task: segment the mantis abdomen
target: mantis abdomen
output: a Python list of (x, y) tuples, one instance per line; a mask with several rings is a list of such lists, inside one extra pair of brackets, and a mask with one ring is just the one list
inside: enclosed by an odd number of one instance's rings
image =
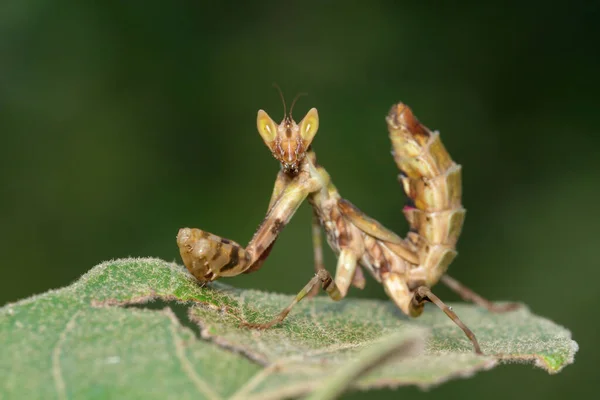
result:
[(419, 258), (419, 268), (423, 274), (415, 273), (415, 276), (422, 275), (426, 285), (430, 287), (437, 283), (457, 254), (455, 247), (461, 231), (466, 212), (461, 203), (461, 167), (452, 160), (440, 139), (438, 132), (432, 132), (418, 121), (408, 106), (400, 103), (392, 107), (386, 119), (393, 148), (394, 159), (401, 172), (399, 179), (409, 200), (403, 211), (410, 226), (409, 240), (414, 245)]

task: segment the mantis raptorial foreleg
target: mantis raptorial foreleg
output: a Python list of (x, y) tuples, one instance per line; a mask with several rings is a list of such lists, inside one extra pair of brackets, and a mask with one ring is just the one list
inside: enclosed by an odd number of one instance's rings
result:
[(278, 199), (284, 191), (285, 189), (292, 181), (291, 177), (281, 171), (279, 171), (276, 178), (274, 185), (273, 190), (267, 210), (267, 214), (270, 211), (274, 204)]
[(288, 183), (281, 189), (281, 193), (275, 201), (252, 239), (244, 251), (250, 254), (252, 262), (256, 261), (267, 247), (271, 245), (281, 231), (294, 215), (300, 205), (310, 193), (320, 189), (320, 184), (318, 180), (313, 178), (306, 179), (294, 180)]
[(519, 303), (496, 304), (493, 302), (484, 298), (453, 278), (446, 274), (439, 279), (447, 286), (461, 297), (464, 301), (470, 301), (479, 306), (484, 308), (493, 313), (500, 313), (512, 311), (521, 307)]
[[(282, 173), (280, 170), (275, 181), (273, 190), (269, 204), (267, 210), (267, 215), (275, 203), (283, 192), (286, 186), (291, 182), (291, 178), (286, 174)], [(246, 273), (250, 273), (255, 271), (261, 268), (262, 264), (266, 261), (275, 243), (277, 238), (276, 237), (268, 247), (250, 267), (243, 272)]]
[(298, 179), (287, 181), (285, 177), (279, 177), (275, 186), (274, 193), (280, 192), (272, 204), (265, 218), (252, 239), (245, 248), (232, 241), (198, 229), (182, 228), (178, 235), (178, 243), (183, 260), (189, 271), (201, 281), (211, 281), (222, 276), (234, 276), (244, 272), (254, 271), (263, 263), (276, 237), (293, 216), (300, 205), (310, 193), (320, 189), (320, 182), (316, 179), (304, 175)]
[[(323, 260), (323, 256), (322, 233), (321, 226), (317, 215), (313, 212), (312, 223), (312, 237), (313, 243), (314, 263), (315, 273), (319, 273), (319, 270), (325, 269)], [(316, 285), (315, 284), (307, 295), (308, 298), (311, 298), (318, 294), (320, 288)]]

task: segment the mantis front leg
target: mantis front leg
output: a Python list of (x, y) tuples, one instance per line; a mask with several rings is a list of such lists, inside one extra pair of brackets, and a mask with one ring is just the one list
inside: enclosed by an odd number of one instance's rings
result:
[(183, 228), (179, 232), (177, 239), (183, 261), (189, 271), (201, 281), (211, 281), (223, 276), (235, 276), (241, 273), (257, 270), (265, 259), (271, 247), (279, 233), (286, 225), (309, 194), (322, 188), (320, 182), (302, 173), (293, 179), (280, 172), (277, 179), (271, 201), (271, 205), (264, 220), (251, 240), (245, 248), (232, 241), (198, 229)]
[[(274, 204), (278, 199), (283, 192), (285, 188), (289, 185), (292, 180), (290, 176), (286, 174), (279, 170), (274, 186), (272, 194), (267, 210), (267, 214), (272, 208)], [(268, 257), (276, 241), (276, 237), (272, 242), (267, 248), (260, 256), (258, 260), (254, 263), (249, 268), (244, 271), (244, 273), (250, 273), (255, 271), (259, 269)]]
[[(313, 211), (312, 224), (312, 238), (313, 242), (314, 262), (315, 273), (325, 269), (323, 260), (323, 256), (322, 235), (321, 226), (317, 214)], [(318, 294), (320, 288), (316, 285), (313, 285), (311, 290), (308, 292), (307, 297), (311, 298)]]

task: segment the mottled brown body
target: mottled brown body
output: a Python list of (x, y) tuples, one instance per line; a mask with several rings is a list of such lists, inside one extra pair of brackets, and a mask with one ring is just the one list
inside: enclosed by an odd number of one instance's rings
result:
[[(298, 125), (287, 113), (279, 126), (261, 109), (258, 114), (257, 127), (264, 141), (281, 165), (266, 216), (252, 239), (245, 248), (232, 241), (198, 229), (181, 228), (177, 240), (182, 258), (189, 271), (201, 282), (258, 270), (268, 255), (277, 237), (302, 203), (307, 197), (314, 210), (313, 235), (316, 274), (300, 292), (294, 301), (273, 320), (265, 324), (245, 324), (255, 328), (267, 328), (283, 320), (294, 305), (313, 290), (319, 282), (332, 299), (340, 301), (347, 293), (351, 284), (361, 289), (366, 284), (361, 267), (367, 269), (377, 281), (382, 283), (388, 295), (405, 314), (417, 317), (422, 311), (424, 302), (431, 301), (439, 307), (462, 329), (472, 342), (476, 352), (480, 352), (479, 346), (472, 332), (462, 323), (456, 314), (431, 292), (430, 288), (441, 279), (464, 297), (492, 309), (491, 303), (487, 302), (452, 279), (443, 275), (456, 255), (455, 245), (463, 224), (465, 211), (461, 204), (461, 167), (453, 162), (442, 143), (437, 132), (432, 132), (418, 122), (408, 107), (400, 103), (392, 108), (387, 118), (388, 127), (397, 165), (402, 172), (400, 179), (411, 204), (403, 209), (411, 228), (407, 239), (403, 239), (360, 211), (347, 200), (342, 199), (324, 168), (317, 164), (315, 152), (309, 148), (319, 126), (317, 110), (312, 108)], [(320, 224), (324, 229), (330, 246), (338, 256), (335, 279), (323, 268)]]
[[(391, 297), (405, 313), (409, 314), (409, 307), (411, 299), (410, 290), (404, 281), (418, 260), (418, 256), (413, 252), (409, 243), (364, 214), (349, 202), (341, 197), (324, 169), (319, 166), (315, 166), (316, 172), (322, 184), (321, 190), (311, 194), (308, 198), (321, 224), (325, 230), (328, 243), (334, 251), (339, 256), (336, 271), (335, 282), (342, 295), (346, 294), (351, 283), (360, 288), (364, 286), (364, 279), (361, 266), (367, 269), (376, 280), (383, 283)], [(310, 152), (306, 158), (310, 162), (316, 165), (316, 158), (314, 152)]]
[[(408, 107), (400, 103), (392, 108), (387, 118), (388, 127), (394, 150), (394, 158), (402, 172), (401, 181), (412, 206), (405, 207), (404, 212), (410, 224), (411, 228), (406, 241), (364, 214), (349, 202), (341, 198), (322, 167), (316, 169), (327, 189), (311, 194), (309, 199), (326, 231), (329, 245), (344, 259), (356, 259), (360, 265), (367, 269), (377, 281), (382, 282), (387, 293), (404, 313), (415, 317), (421, 313), (423, 303), (415, 301), (416, 290), (422, 286), (430, 287), (436, 284), (456, 255), (455, 246), (462, 227), (465, 211), (461, 205), (460, 166), (453, 162), (443, 145), (437, 132), (432, 132), (418, 122)], [(344, 295), (360, 267), (340, 261), (336, 270), (336, 283)], [(307, 158), (316, 164), (315, 156), (312, 151)]]

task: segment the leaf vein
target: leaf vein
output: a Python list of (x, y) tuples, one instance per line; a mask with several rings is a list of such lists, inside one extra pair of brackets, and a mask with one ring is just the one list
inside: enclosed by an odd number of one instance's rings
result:
[(62, 369), (60, 364), (60, 360), (62, 352), (62, 348), (66, 340), (67, 335), (75, 326), (75, 320), (82, 311), (76, 311), (66, 324), (64, 329), (60, 334), (52, 353), (52, 372), (58, 399), (67, 399), (66, 386), (62, 372)]
[(219, 400), (222, 398), (211, 389), (209, 385), (197, 374), (193, 366), (186, 356), (184, 346), (177, 332), (177, 327), (180, 326), (179, 322), (171, 309), (167, 307), (164, 311), (171, 321), (170, 328), (171, 333), (175, 347), (177, 357), (184, 372), (193, 383), (198, 391), (211, 400)]
[(267, 378), (281, 367), (278, 363), (275, 363), (259, 371), (230, 397), (230, 400), (240, 400), (248, 398), (248, 394)]

